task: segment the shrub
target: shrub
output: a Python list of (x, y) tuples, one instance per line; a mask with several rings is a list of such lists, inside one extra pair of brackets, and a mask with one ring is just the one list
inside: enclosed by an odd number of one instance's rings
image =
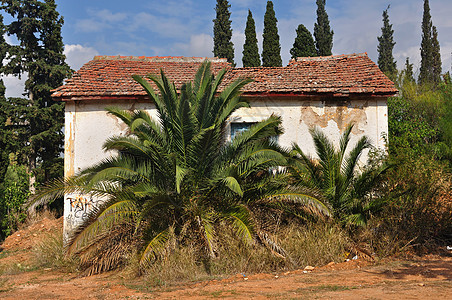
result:
[(410, 157), (399, 158), (399, 162), (394, 169), (387, 173), (385, 182), (380, 186), (379, 191), (387, 203), (380, 217), (373, 220), (368, 229), (360, 238), (368, 241), (379, 256), (385, 256), (395, 254), (408, 248), (413, 249), (420, 254), (427, 250), (433, 250), (452, 242), (452, 207), (451, 176), (444, 168), (443, 164), (427, 156)]
[(1, 193), (0, 194), (0, 239), (10, 235), (13, 231), (17, 230), (19, 224), (25, 220), (26, 214), (23, 208), (23, 205), (27, 200), (30, 194), (29, 191), (29, 178), (25, 166), (10, 165), (7, 171), (3, 185), (0, 189)]

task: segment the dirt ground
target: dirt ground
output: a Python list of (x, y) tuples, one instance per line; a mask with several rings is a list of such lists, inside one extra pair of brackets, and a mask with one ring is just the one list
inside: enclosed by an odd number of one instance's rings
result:
[(219, 298), (242, 299), (303, 299), (307, 298), (328, 299), (452, 299), (452, 252), (441, 255), (431, 255), (408, 260), (390, 260), (376, 264), (360, 260), (354, 260), (342, 263), (316, 267), (311, 270), (300, 270), (278, 274), (263, 274), (247, 275), (239, 274), (224, 279), (193, 283), (187, 283), (169, 287), (150, 287), (141, 279), (129, 279), (122, 277), (121, 273), (114, 272), (88, 277), (80, 277), (79, 274), (63, 272), (49, 268), (37, 269), (33, 267), (32, 249), (35, 243), (52, 230), (58, 230), (61, 226), (62, 220), (43, 220), (13, 234), (0, 247), (0, 299), (173, 299), (206, 299)]

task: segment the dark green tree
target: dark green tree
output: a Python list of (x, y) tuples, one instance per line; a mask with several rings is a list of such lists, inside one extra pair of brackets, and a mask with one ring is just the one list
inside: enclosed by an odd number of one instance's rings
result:
[(440, 46), (438, 38), (438, 34), (436, 26), (432, 26), (432, 64), (433, 80), (436, 85), (440, 83), (441, 81), (442, 66), (440, 50)]
[(392, 29), (392, 25), (389, 21), (388, 10), (390, 7), (389, 5), (388, 8), (383, 11), (383, 26), (381, 29), (382, 35), (377, 38), (379, 43), (377, 47), (378, 55), (378, 65), (381, 71), (382, 71), (391, 78), (394, 78), (397, 70), (395, 61), (393, 55), (393, 49), (395, 44), (393, 37), (394, 30)]
[(258, 67), (261, 65), (260, 58), (258, 50), (258, 43), (256, 35), (255, 22), (253, 18), (252, 14), (250, 10), (248, 10), (248, 14), (245, 31), (245, 41), (243, 49), (243, 58), (242, 56), (243, 67)]
[(281, 50), (278, 31), (277, 26), (277, 21), (274, 10), (272, 1), (267, 1), (266, 12), (264, 16), (263, 44), (262, 63), (264, 67), (282, 67), (282, 61), (280, 52)]
[[(9, 164), (9, 135), (7, 127), (7, 118), (6, 109), (7, 103), (5, 95), (5, 87), (2, 79), (0, 79), (0, 190)], [(3, 73), (3, 62), (6, 56), (7, 48), (7, 44), (4, 38), (4, 36), (6, 29), (3, 23), (3, 17), (4, 16), (0, 15), (0, 73)]]
[(316, 51), (313, 37), (309, 30), (301, 23), (296, 30), (297, 35), (294, 42), (293, 47), (290, 52), (292, 58), (301, 57), (307, 57), (318, 56)]
[[(39, 1), (35, 0), (4, 0), (2, 9), (14, 19), (7, 27), (7, 33), (18, 39), (19, 45), (9, 47), (9, 52), (7, 57), (9, 61), (5, 68), (5, 73), (20, 76), (25, 73), (29, 74), (24, 86), (28, 96), (26, 121), (20, 124), (28, 127), (28, 137), (15, 149), (18, 153), (18, 164), (28, 164), (28, 169), (36, 174), (38, 165), (46, 181), (50, 176), (49, 171), (54, 163), (62, 164), (61, 155), (64, 135), (62, 129), (64, 122), (64, 104), (52, 101), (50, 90), (62, 85), (64, 79), (70, 76), (71, 70), (65, 62), (64, 47), (61, 34), (61, 29), (63, 25), (63, 19), (56, 10), (57, 7), (54, 0)], [(9, 103), (18, 110), (24, 110), (22, 105), (13, 102)]]
[(334, 32), (330, 28), (329, 19), (325, 8), (326, 0), (317, 0), (317, 23), (314, 24), (314, 33), (316, 49), (319, 56), (327, 56), (332, 55), (333, 40), (333, 36)]
[(421, 85), (437, 85), (440, 81), (441, 68), (440, 49), (436, 28), (433, 26), (430, 13), (429, 0), (424, 0), (424, 8), (422, 24), (422, 35), (421, 50), (421, 63), (419, 76), (418, 80)]
[(216, 9), (215, 7), (216, 14), (216, 18), (213, 20), (214, 24), (214, 51), (213, 49), (214, 56), (221, 58), (227, 58), (227, 61), (234, 64), (234, 48), (233, 44), (231, 40), (232, 36), (232, 32), (230, 16), (231, 14), (229, 10), (230, 6), (227, 0), (217, 0)]
[(405, 65), (405, 69), (403, 70), (404, 74), (404, 81), (409, 82), (415, 82), (413, 69), (413, 65), (414, 64), (410, 63), (408, 56), (406, 59)]

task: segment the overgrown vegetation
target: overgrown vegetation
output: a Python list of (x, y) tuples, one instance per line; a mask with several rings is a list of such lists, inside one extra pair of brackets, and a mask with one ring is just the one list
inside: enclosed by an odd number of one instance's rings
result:
[[(396, 254), (408, 249), (420, 252), (442, 245), (451, 238), (452, 223), (450, 162), (449, 109), (451, 84), (446, 82), (430, 92), (406, 78), (409, 70), (402, 72), (399, 80), (400, 96), (389, 100), (389, 152), (373, 150), (366, 136), (353, 145), (348, 145), (353, 126), (347, 127), (338, 145), (334, 145), (318, 128), (311, 131), (318, 157), (309, 158), (296, 144), (291, 153), (279, 147), (272, 138), (282, 132), (279, 117), (272, 116), (237, 135), (229, 142), (224, 141), (224, 130), (227, 118), (237, 108), (247, 106), (240, 98), (240, 90), (249, 80), (239, 80), (217, 95), (216, 91), (224, 74), (224, 70), (214, 77), (205, 62), (199, 70), (193, 83), (184, 84), (179, 93), (163, 74), (149, 77), (159, 88), (158, 96), (143, 78), (135, 77), (156, 104), (159, 113), (157, 120), (142, 111), (129, 112), (110, 108), (109, 113), (121, 118), (130, 130), (130, 135), (110, 138), (105, 144), (105, 150), (118, 150), (118, 155), (85, 170), (75, 177), (48, 187), (41, 195), (41, 200), (51, 199), (65, 192), (77, 192), (110, 199), (92, 212), (68, 242), (68, 253), (80, 259), (79, 267), (90, 275), (124, 265), (135, 274), (144, 272), (151, 284), (158, 285), (236, 273), (273, 272), (344, 260), (347, 252), (356, 251), (375, 258)], [(358, 163), (362, 152), (371, 148), (369, 164)]]
[[(158, 96), (145, 79), (135, 76), (157, 107), (158, 118), (154, 119), (142, 111), (121, 111), (112, 107), (108, 112), (119, 118), (128, 126), (130, 134), (109, 139), (103, 147), (119, 154), (82, 171), (78, 176), (57, 182), (43, 190), (39, 197), (42, 203), (70, 191), (102, 198), (105, 202), (93, 210), (65, 247), (60, 232), (53, 232), (36, 247), (35, 255), (41, 266), (82, 270), (90, 274), (125, 266), (134, 273), (145, 273), (150, 283), (156, 285), (236, 273), (274, 272), (344, 260), (346, 254), (359, 245), (375, 258), (398, 254), (407, 250), (418, 254), (452, 244), (452, 186), (451, 182), (452, 152), (452, 86), (449, 73), (440, 79), (439, 43), (426, 0), (424, 6), (422, 65), (418, 83), (414, 80), (413, 67), (407, 58), (405, 70), (397, 74), (393, 57), (393, 31), (385, 9), (379, 48), (379, 67), (395, 80), (401, 94), (388, 100), (389, 125), (388, 148), (380, 152), (372, 148), (366, 136), (348, 148), (352, 125), (345, 130), (339, 145), (335, 145), (318, 129), (311, 130), (317, 152), (317, 157), (309, 157), (296, 145), (291, 152), (278, 146), (273, 137), (282, 133), (280, 116), (272, 116), (235, 136), (232, 141), (224, 141), (227, 118), (237, 109), (249, 105), (240, 98), (240, 89), (250, 81), (243, 78), (218, 92), (225, 70), (213, 77), (207, 64), (203, 64), (193, 81), (185, 84), (180, 91), (163, 75), (148, 77), (159, 89)], [(0, 24), (1, 33), (16, 34), (26, 47), (9, 47), (0, 36), (0, 57), (15, 55), (4, 70), (17, 75), (26, 70), (32, 73), (45, 57), (54, 55), (55, 63), (50, 66), (58, 75), (52, 80), (34, 81), (32, 76), (26, 84), (31, 99), (4, 97), (4, 88), (0, 82), (0, 168), (0, 240), (14, 231), (26, 216), (22, 205), (29, 196), (29, 175), (32, 170), (40, 183), (61, 173), (61, 105), (48, 101), (50, 87), (57, 87), (70, 72), (63, 57), (60, 32), (62, 20), (55, 11), (54, 1), (34, 1), (41, 14), (54, 22), (49, 28), (54, 34), (40, 37), (38, 44), (53, 44), (53, 49), (40, 48), (34, 43), (35, 31), (23, 36), (14, 30), (34, 20), (21, 18), (6, 26)], [(318, 0), (318, 20), (315, 29), (317, 53), (314, 53), (313, 40), (308, 30), (300, 24), (292, 56), (331, 55), (333, 32), (330, 28), (324, 0)], [(279, 41), (272, 1), (268, 1), (264, 33), (263, 65), (281, 66)], [(217, 1), (216, 34), (226, 46), (216, 43), (215, 52), (233, 62), (228, 1)], [(253, 18), (250, 11), (247, 35), (247, 66), (260, 66)], [(4, 6), (13, 17), (18, 13), (15, 9), (31, 9), (22, 1), (2, 1), (3, 5), (15, 3), (14, 9)], [(369, 164), (358, 163), (362, 152), (371, 149)], [(30, 131), (37, 118), (48, 123)], [(24, 62), (23, 69), (12, 69), (17, 58)], [(40, 59), (33, 61), (35, 47), (40, 49)], [(221, 22), (227, 28), (221, 34)], [(8, 158), (11, 151), (17, 159)]]
[(25, 167), (14, 164), (10, 164), (6, 173), (4, 181), (0, 186), (0, 240), (7, 236), (17, 229), (20, 223), (21, 223), (25, 220), (26, 216), (24, 205), (27, 201), (30, 194), (28, 189), (29, 181), (29, 177)]

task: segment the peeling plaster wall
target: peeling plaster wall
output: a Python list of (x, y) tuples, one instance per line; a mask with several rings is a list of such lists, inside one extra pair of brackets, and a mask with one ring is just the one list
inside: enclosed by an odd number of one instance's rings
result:
[[(352, 122), (356, 124), (352, 132), (351, 146), (364, 134), (370, 138), (374, 146), (381, 148), (385, 147), (383, 136), (388, 130), (386, 98), (376, 97), (347, 99), (308, 97), (303, 98), (277, 97), (257, 97), (248, 99), (252, 108), (241, 108), (232, 115), (229, 122), (255, 122), (263, 120), (273, 114), (281, 116), (284, 133), (278, 140), (281, 146), (290, 147), (294, 141), (300, 146), (302, 150), (312, 155), (316, 152), (308, 129), (317, 126), (338, 145), (341, 134), (348, 124)], [(102, 145), (109, 136), (126, 134), (126, 126), (116, 117), (109, 115), (104, 111), (106, 107), (114, 106), (124, 109), (142, 109), (148, 111), (152, 116), (156, 116), (155, 106), (151, 103), (131, 101), (70, 101), (66, 103), (65, 122), (65, 176), (71, 176), (113, 154), (102, 151)], [(92, 207), (98, 204), (101, 199), (93, 199), (88, 196), (72, 195), (65, 195), (64, 230), (66, 235), (77, 227)], [(366, 152), (360, 161), (364, 161), (368, 158)], [(226, 132), (230, 131), (229, 125)]]
[[(118, 118), (112, 115), (106, 113), (105, 108), (113, 106), (128, 110), (139, 109), (145, 110), (155, 115), (155, 107), (152, 103), (105, 101), (68, 101), (65, 107), (65, 154), (64, 159), (65, 169), (65, 177), (75, 175), (85, 168), (99, 162), (103, 159), (109, 157), (115, 153), (105, 152), (102, 147), (107, 138), (116, 135), (125, 135), (127, 132), (127, 126)], [(76, 195), (66, 194), (64, 204), (64, 230), (65, 236), (79, 225), (82, 219), (86, 217), (92, 207), (99, 204), (103, 199), (95, 199), (86, 195)]]
[[(249, 99), (251, 108), (242, 108), (234, 113), (230, 121), (233, 122), (254, 122), (259, 121), (269, 116), (273, 113), (282, 117), (282, 125), (284, 129), (284, 133), (279, 139), (280, 145), (290, 147), (293, 142), (298, 143), (302, 150), (310, 154), (315, 154), (315, 149), (309, 132), (309, 128), (318, 127), (338, 145), (340, 136), (348, 124), (352, 123), (355, 124), (352, 133), (351, 143), (352, 145), (364, 135), (367, 135), (371, 140), (373, 145), (380, 148), (385, 148), (385, 141), (383, 137), (388, 131), (388, 126), (386, 98), (377, 97), (336, 100), (336, 98), (317, 98), (313, 97), (302, 100), (295, 98), (253, 98)], [(364, 162), (367, 158), (367, 154), (360, 159)]]

